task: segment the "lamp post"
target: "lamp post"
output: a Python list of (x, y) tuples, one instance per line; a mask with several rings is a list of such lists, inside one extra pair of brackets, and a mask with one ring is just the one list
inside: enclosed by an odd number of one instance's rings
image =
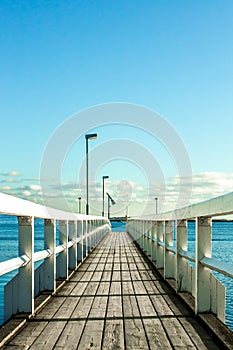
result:
[(89, 173), (88, 164), (88, 140), (92, 140), (97, 138), (99, 136), (96, 133), (94, 134), (87, 134), (85, 135), (86, 141), (86, 215), (89, 215), (89, 191), (88, 187), (89, 183), (89, 176), (88, 171)]
[(79, 203), (79, 215), (81, 212), (81, 197), (78, 197)]
[(158, 213), (158, 197), (153, 198), (155, 199), (156, 203), (156, 216)]
[(110, 201), (112, 205), (115, 205), (116, 203), (113, 199), (109, 194), (109, 193), (106, 192), (106, 193), (108, 197), (108, 219), (110, 219)]
[(109, 176), (102, 176), (103, 182), (103, 190), (102, 194), (103, 198), (103, 208), (102, 215), (104, 218), (104, 180), (109, 178)]

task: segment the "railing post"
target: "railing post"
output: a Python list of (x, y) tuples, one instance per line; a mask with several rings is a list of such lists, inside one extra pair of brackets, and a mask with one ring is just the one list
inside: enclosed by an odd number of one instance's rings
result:
[(140, 242), (140, 246), (143, 251), (144, 249), (144, 224), (143, 220), (140, 220), (139, 224), (141, 236)]
[(56, 222), (55, 220), (45, 219), (44, 222), (44, 247), (45, 249), (49, 249), (51, 251), (51, 255), (46, 259), (45, 260), (43, 265), (44, 275), (44, 289), (49, 291), (54, 292), (56, 287), (56, 256), (55, 252), (56, 244)]
[(83, 247), (83, 257), (85, 258), (88, 254), (88, 244), (87, 240), (88, 224), (88, 220), (83, 220), (83, 234), (82, 238), (83, 237), (82, 241)]
[(195, 286), (195, 313), (198, 313), (210, 311), (211, 307), (210, 292), (211, 287), (210, 280), (210, 269), (203, 267), (200, 261), (204, 257), (211, 257), (212, 253), (212, 218), (208, 217), (198, 217), (196, 220), (196, 255)]
[(87, 239), (86, 237), (87, 247), (87, 255), (89, 254), (90, 250), (90, 236), (88, 236), (90, 232), (91, 228), (91, 222), (92, 221), (88, 220), (86, 222), (87, 224), (86, 229), (86, 233)]
[[(91, 234), (89, 237), (90, 237), (89, 242), (89, 251), (91, 251), (94, 245), (94, 235)], [(90, 220), (89, 225), (89, 233), (91, 233), (93, 231), (94, 227), (94, 221), (92, 220)]]
[(77, 259), (79, 262), (83, 260), (83, 223), (80, 219), (80, 221), (77, 221), (77, 238), (82, 239), (78, 242), (78, 246)]
[[(156, 267), (159, 269), (164, 267), (164, 248), (158, 244), (157, 245), (157, 250), (156, 254), (157, 258), (157, 262)], [(158, 243), (160, 242), (164, 242), (163, 227), (163, 221), (158, 221), (157, 224), (157, 235)]]
[(142, 220), (140, 220), (140, 225), (141, 239), (141, 248), (144, 252), (145, 241), (144, 230), (144, 221)]
[(153, 221), (152, 232), (152, 243), (151, 241), (152, 247), (152, 262), (156, 262), (157, 258), (156, 251), (157, 253), (157, 221), (155, 221), (154, 223)]
[(147, 254), (152, 261), (152, 232), (153, 222), (150, 220), (148, 223), (148, 236), (151, 236), (149, 237), (148, 238), (148, 254)]
[(77, 242), (76, 244), (77, 236), (77, 225), (76, 221), (69, 221), (69, 237), (74, 243), (72, 247), (70, 247), (69, 252), (69, 268), (73, 270), (74, 269), (76, 269), (77, 265)]
[(68, 224), (67, 220), (59, 220), (59, 235), (60, 243), (64, 246), (64, 250), (62, 251), (58, 257), (58, 272), (59, 276), (56, 277), (58, 277), (66, 279), (68, 278), (68, 247), (67, 249), (68, 243)]
[(99, 227), (97, 237), (97, 242), (99, 242), (102, 238), (104, 234), (104, 230), (106, 229), (101, 228), (99, 228), (105, 224), (105, 221), (103, 220), (102, 219), (99, 223)]
[(18, 218), (18, 222), (19, 252), (19, 256), (26, 255), (30, 259), (28, 263), (24, 266), (19, 269), (18, 278), (17, 303), (17, 312), (34, 313), (34, 217), (27, 217), (23, 216)]
[(176, 222), (176, 290), (177, 292), (182, 291), (186, 291), (190, 290), (191, 286), (188, 288), (187, 284), (188, 282), (188, 277), (187, 275), (188, 271), (188, 267), (186, 259), (181, 256), (179, 252), (183, 251), (187, 252), (188, 247), (187, 230), (187, 220), (180, 220)]
[(135, 227), (137, 234), (137, 242), (139, 246), (141, 246), (141, 242), (142, 236), (141, 231), (140, 222), (138, 219), (136, 222), (136, 227)]
[(143, 250), (147, 255), (148, 253), (148, 240), (147, 236), (148, 232), (148, 221), (143, 220), (142, 223), (143, 221)]
[(93, 222), (93, 228), (95, 231), (94, 235), (93, 233), (92, 247), (94, 248), (96, 245), (97, 238), (96, 240), (97, 234), (96, 232), (98, 225), (96, 218)]
[(173, 253), (171, 252), (167, 249), (168, 247), (173, 245), (173, 221), (168, 220), (170, 221), (165, 221), (165, 241), (164, 260), (164, 278), (170, 278), (174, 277), (174, 266)]

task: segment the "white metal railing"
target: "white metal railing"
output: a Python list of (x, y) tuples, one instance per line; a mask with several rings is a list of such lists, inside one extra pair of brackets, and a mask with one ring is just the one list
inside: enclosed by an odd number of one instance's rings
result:
[[(4, 314), (5, 320), (9, 319), (12, 315), (21, 312), (33, 314), (35, 309), (35, 297), (43, 291), (48, 291), (52, 293), (56, 291), (56, 282), (57, 278), (68, 279), (70, 269), (74, 271), (77, 267), (102, 238), (106, 234), (110, 232), (111, 228), (109, 220), (105, 217), (77, 214), (62, 211), (40, 205), (8, 195), (0, 193), (0, 214), (14, 215), (18, 217), (18, 257), (4, 261), (0, 263), (0, 276), (12, 271), (19, 270), (14, 278), (4, 286)], [(38, 252), (34, 252), (34, 218), (39, 218), (44, 219), (44, 249)], [(59, 230), (59, 238), (60, 244), (56, 247), (56, 242), (57, 230)], [(34, 263), (40, 261), (41, 263), (38, 268), (34, 269)]]
[[(152, 216), (132, 218), (127, 222), (127, 231), (149, 257), (158, 269), (162, 269), (164, 278), (171, 278), (175, 279), (177, 292), (184, 291), (191, 293), (194, 297), (195, 301), (195, 313), (212, 312), (223, 322), (225, 322), (226, 296), (226, 287), (213, 275), (212, 271), (218, 272), (226, 276), (233, 278), (233, 265), (229, 263), (223, 262), (212, 258), (212, 218), (218, 216), (233, 214), (233, 193), (230, 193), (213, 199), (169, 212), (159, 214)], [(188, 251), (188, 221), (195, 220), (195, 253)], [(174, 239), (176, 231), (176, 242), (174, 245)]]

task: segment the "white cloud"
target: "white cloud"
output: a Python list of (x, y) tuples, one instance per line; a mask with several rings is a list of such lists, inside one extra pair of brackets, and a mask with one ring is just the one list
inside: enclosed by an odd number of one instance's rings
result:
[(211, 172), (204, 172), (197, 174), (193, 174), (192, 177), (179, 178), (176, 176), (170, 179), (165, 189), (166, 193), (166, 201), (173, 201), (175, 196), (178, 196), (180, 192), (185, 195), (187, 193), (192, 189), (190, 200), (190, 204), (194, 203), (218, 196), (233, 191), (233, 173)]
[(27, 197), (31, 195), (31, 192), (26, 190), (25, 190), (21, 192), (23, 193), (22, 194)]
[(11, 176), (16, 177), (20, 176), (20, 173), (16, 171), (12, 171), (10, 172), (4, 173), (0, 173), (1, 176), (7, 176), (5, 177)]
[(14, 176), (15, 177), (20, 176), (20, 173), (16, 171), (11, 171), (9, 174), (9, 176)]
[(33, 184), (29, 185), (29, 188), (34, 191), (40, 191), (41, 190), (41, 186)]
[(10, 183), (16, 183), (19, 181), (17, 180), (12, 178), (8, 178), (4, 180), (1, 182)]
[(9, 186), (3, 186), (0, 188), (2, 192), (3, 191), (7, 191), (11, 190), (11, 187)]

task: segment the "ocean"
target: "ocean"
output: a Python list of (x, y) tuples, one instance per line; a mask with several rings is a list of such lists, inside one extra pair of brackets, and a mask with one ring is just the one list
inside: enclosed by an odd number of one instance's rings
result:
[[(233, 222), (229, 221), (214, 221), (213, 224), (212, 251), (212, 256), (220, 260), (233, 264)], [(4, 215), (0, 215), (0, 262), (13, 258), (18, 257), (17, 217)], [(226, 287), (226, 323), (233, 331), (233, 279), (230, 278), (217, 273), (215, 273), (219, 279)], [(3, 324), (4, 312), (4, 285), (18, 272), (16, 271), (0, 276), (0, 324)], [(35, 219), (35, 251), (39, 251), (43, 249), (43, 220), (39, 219)], [(188, 227), (188, 248), (191, 252), (195, 250), (195, 222), (189, 222)], [(116, 232), (125, 232), (125, 223), (117, 222), (112, 222), (112, 230)], [(57, 244), (59, 244), (58, 233), (57, 229)], [(39, 264), (35, 264), (35, 268)]]

